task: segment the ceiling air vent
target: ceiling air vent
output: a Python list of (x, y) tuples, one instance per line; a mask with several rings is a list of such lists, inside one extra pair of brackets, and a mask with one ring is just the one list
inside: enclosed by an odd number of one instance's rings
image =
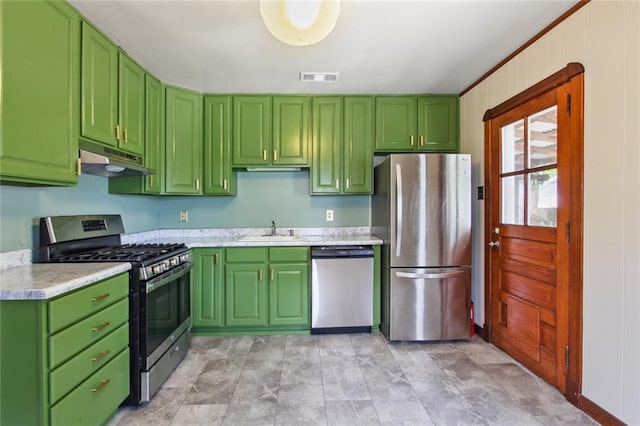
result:
[(339, 73), (335, 72), (331, 73), (311, 72), (300, 72), (300, 82), (337, 82), (339, 77)]

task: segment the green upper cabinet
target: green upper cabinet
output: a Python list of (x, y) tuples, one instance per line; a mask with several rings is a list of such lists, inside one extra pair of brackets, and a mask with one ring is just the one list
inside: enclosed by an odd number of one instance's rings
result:
[(310, 120), (310, 111), (311, 101), (309, 97), (303, 96), (274, 96), (273, 101), (273, 146), (271, 150), (271, 164), (278, 166), (307, 166), (309, 162), (308, 157), (308, 145), (310, 128), (309, 124)]
[(422, 151), (447, 152), (455, 152), (459, 151), (459, 97), (446, 95), (431, 95), (429, 96), (422, 96), (417, 98), (417, 108), (418, 150)]
[(381, 152), (411, 152), (415, 151), (428, 152), (457, 152), (459, 148), (458, 128), (459, 124), (459, 97), (455, 95), (426, 95), (424, 96), (382, 96), (376, 98), (376, 135), (375, 150)]
[(236, 179), (231, 167), (231, 96), (204, 96), (204, 193), (214, 195), (235, 195), (237, 191)]
[(145, 110), (145, 150), (144, 161), (146, 166), (155, 170), (156, 173), (144, 177), (145, 192), (157, 194), (162, 192), (163, 188), (164, 166), (165, 151), (164, 148), (164, 116), (165, 110), (164, 93), (163, 86), (159, 80), (147, 75), (145, 81), (145, 97), (146, 101)]
[(308, 166), (309, 162), (308, 156), (310, 103), (310, 98), (306, 96), (235, 96), (233, 100), (233, 167), (270, 167), (295, 166), (299, 167)]
[(143, 69), (121, 52), (119, 62), (119, 122), (122, 129), (122, 134), (119, 141), (119, 146), (123, 149), (133, 154), (144, 155), (145, 143), (145, 73)]
[(343, 173), (344, 179), (343, 192), (349, 194), (365, 194), (373, 192), (373, 162), (374, 102), (372, 97), (365, 97), (353, 96), (344, 98), (344, 137), (343, 160)]
[(236, 96), (233, 100), (233, 166), (264, 166), (270, 164), (271, 128), (271, 98), (267, 96)]
[(0, 53), (1, 57), (0, 86), (2, 90), (2, 106), (0, 114), (0, 180), (4, 183), (25, 183), (51, 185), (68, 185), (77, 183), (80, 68), (80, 17), (66, 2), (34, 2), (0, 1)]
[(388, 97), (376, 97), (376, 138), (375, 149), (383, 151), (410, 151), (415, 150), (416, 122), (416, 98), (413, 96), (388, 96)]
[(312, 143), (311, 194), (339, 194), (341, 190), (341, 163), (342, 109), (343, 104), (342, 97), (314, 97), (312, 101)]
[(192, 293), (192, 315), (194, 328), (205, 327), (218, 327), (222, 325), (223, 306), (222, 299), (224, 280), (224, 268), (223, 257), (224, 249), (218, 248), (199, 248), (193, 250), (193, 269), (191, 273)]
[(131, 176), (110, 178), (108, 188), (110, 193), (127, 194), (161, 194), (164, 189), (164, 160), (165, 156), (164, 143), (164, 88), (160, 81), (147, 74), (145, 78), (145, 124), (144, 163), (146, 167), (156, 170), (155, 174), (143, 176)]
[(166, 87), (165, 98), (166, 106), (165, 126), (166, 130), (165, 137), (165, 192), (172, 194), (202, 194), (202, 154), (203, 150), (202, 125), (203, 114), (202, 109), (203, 98), (201, 94), (183, 89), (172, 87)]
[(84, 21), (82, 27), (82, 61), (81, 70), (82, 76), (81, 99), (81, 135), (85, 138), (113, 147), (117, 147), (131, 154), (144, 155), (144, 130), (145, 76), (144, 70), (137, 65), (105, 37)]
[(367, 194), (372, 192), (373, 155), (373, 98), (364, 96), (352, 96), (350, 97), (318, 97), (313, 99), (312, 149), (313, 153), (311, 171), (311, 194)]

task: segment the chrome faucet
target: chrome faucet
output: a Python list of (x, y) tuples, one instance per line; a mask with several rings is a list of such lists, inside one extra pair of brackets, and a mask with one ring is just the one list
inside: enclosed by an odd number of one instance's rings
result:
[(271, 221), (270, 225), (271, 231), (271, 236), (275, 236), (276, 234), (276, 226), (274, 221)]

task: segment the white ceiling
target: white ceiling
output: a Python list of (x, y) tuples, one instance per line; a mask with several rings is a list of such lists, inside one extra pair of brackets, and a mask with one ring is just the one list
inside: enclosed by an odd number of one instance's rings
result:
[[(338, 94), (423, 93), (459, 93), (572, 6), (578, 0), (474, 0), (468, 1), (446, 0), (386, 0), (343, 0), (340, 16), (333, 32), (319, 44), (303, 47), (293, 47), (280, 42), (270, 35), (261, 19), (258, 0), (205, 0), (70, 0), (71, 4), (153, 75), (167, 83), (207, 93), (334, 93)], [(299, 72), (340, 72), (338, 83), (303, 83), (299, 81)]]

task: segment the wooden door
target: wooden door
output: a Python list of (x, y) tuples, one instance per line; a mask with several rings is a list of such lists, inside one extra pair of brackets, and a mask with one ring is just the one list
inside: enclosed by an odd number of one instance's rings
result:
[[(501, 111), (487, 121), (486, 180), (488, 198), (486, 223), (487, 253), (487, 308), (489, 337), (492, 342), (563, 392), (567, 390), (567, 378), (571, 375), (579, 384), (581, 374), (569, 373), (570, 351), (581, 352), (581, 346), (575, 341), (581, 334), (581, 308), (574, 303), (581, 301), (581, 272), (582, 160), (582, 74), (574, 79), (539, 90), (526, 100)], [(573, 368), (580, 369), (579, 362)]]

